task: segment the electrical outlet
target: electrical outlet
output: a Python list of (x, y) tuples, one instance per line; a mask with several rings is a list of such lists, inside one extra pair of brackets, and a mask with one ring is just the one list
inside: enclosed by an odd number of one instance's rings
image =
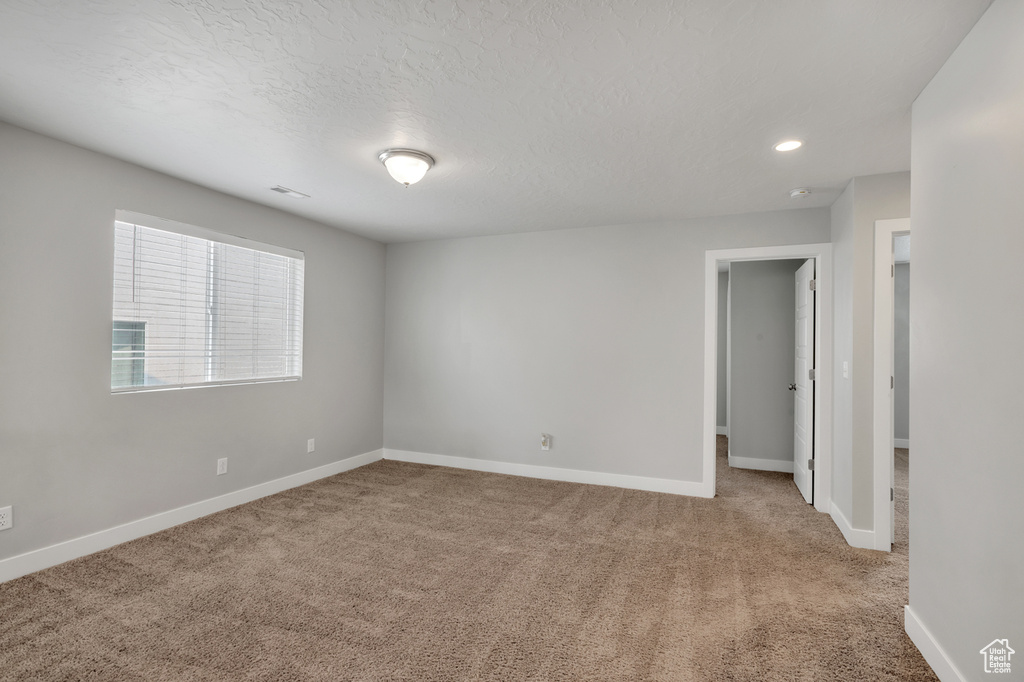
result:
[(541, 433), (541, 450), (545, 451), (549, 451), (551, 449), (552, 439), (552, 435)]
[(307, 442), (307, 453), (313, 453), (315, 450), (315, 440), (314, 438), (310, 438)]
[(217, 460), (217, 476), (222, 475), (227, 473), (227, 458), (221, 458)]
[(8, 506), (0, 508), (0, 531), (10, 529), (13, 525), (13, 511), (12, 506)]

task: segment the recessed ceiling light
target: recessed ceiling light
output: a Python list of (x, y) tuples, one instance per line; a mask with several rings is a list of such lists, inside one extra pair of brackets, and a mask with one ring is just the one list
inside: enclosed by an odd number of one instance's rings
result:
[(781, 152), (790, 151), (800, 148), (803, 143), (799, 140), (786, 140), (775, 144), (774, 149)]
[(790, 197), (795, 198), (804, 197), (812, 194), (812, 190), (809, 188), (796, 188), (790, 191)]
[(294, 198), (310, 198), (310, 195), (305, 194), (282, 186), (277, 186), (269, 189), (272, 191)]

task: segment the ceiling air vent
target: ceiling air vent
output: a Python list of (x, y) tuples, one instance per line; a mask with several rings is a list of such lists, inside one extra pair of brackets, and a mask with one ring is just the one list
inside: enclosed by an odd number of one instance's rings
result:
[(310, 195), (299, 192), (298, 191), (281, 186), (275, 186), (270, 190), (293, 198), (310, 198)]

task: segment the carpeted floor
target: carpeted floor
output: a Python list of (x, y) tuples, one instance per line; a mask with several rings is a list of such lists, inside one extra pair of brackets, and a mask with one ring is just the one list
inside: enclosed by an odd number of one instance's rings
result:
[[(230, 510), (72, 562), (0, 585), (0, 679), (7, 680), (927, 680), (936, 679), (902, 629), (902, 607), (907, 601), (906, 525), (892, 555), (849, 548), (830, 519), (804, 503), (787, 474), (729, 469), (720, 439), (717, 498), (713, 500), (537, 480), (384, 461)], [(906, 469), (898, 458), (898, 508), (906, 518)]]

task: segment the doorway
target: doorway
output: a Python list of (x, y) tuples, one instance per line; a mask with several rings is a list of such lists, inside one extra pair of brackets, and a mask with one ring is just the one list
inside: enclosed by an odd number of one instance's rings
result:
[(896, 239), (910, 236), (910, 218), (875, 221), (875, 252), (873, 368), (873, 445), (874, 549), (891, 552), (895, 529), (896, 477), (894, 448), (896, 409), (895, 309)]
[[(719, 416), (724, 397), (726, 421), (719, 421), (718, 426), (729, 423), (727, 462), (733, 468), (789, 473), (808, 503), (812, 498), (811, 473), (806, 462), (812, 456), (813, 408), (813, 385), (806, 372), (813, 364), (813, 292), (808, 285), (814, 278), (814, 259), (776, 259), (732, 262), (728, 264), (726, 311), (721, 310), (722, 291), (720, 282), (719, 331), (726, 330), (726, 354), (722, 355), (722, 339), (719, 339)], [(723, 360), (726, 377), (722, 381)]]
[(717, 250), (706, 251), (705, 274), (705, 377), (703, 461), (702, 496), (713, 497), (715, 493), (716, 477), (715, 463), (718, 402), (718, 277), (721, 264), (749, 261), (794, 259), (813, 259), (816, 273), (815, 322), (814, 346), (816, 397), (813, 404), (815, 468), (815, 483), (814, 506), (818, 511), (829, 513), (831, 509), (832, 366), (832, 324), (831, 305), (832, 291), (831, 244), (816, 244)]
[(907, 550), (909, 542), (909, 476), (910, 434), (909, 413), (910, 403), (909, 380), (910, 360), (909, 327), (910, 323), (909, 298), (911, 282), (910, 251), (910, 234), (894, 237), (894, 355), (893, 359), (894, 393), (893, 429), (894, 441), (894, 498), (893, 549), (900, 547)]

